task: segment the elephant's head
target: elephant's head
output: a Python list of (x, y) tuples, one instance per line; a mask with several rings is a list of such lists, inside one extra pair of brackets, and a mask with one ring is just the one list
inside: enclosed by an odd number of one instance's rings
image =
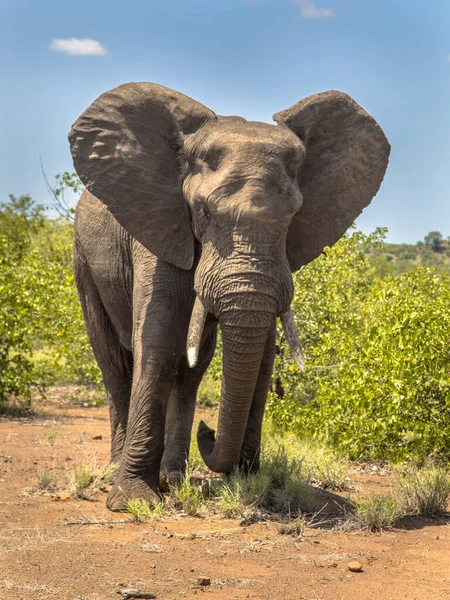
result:
[(223, 379), (217, 439), (206, 426), (199, 431), (199, 447), (207, 465), (215, 471), (228, 472), (237, 463), (268, 333), (277, 316), (284, 316), (285, 330), (298, 361), (302, 359), (289, 308), (293, 293), (292, 272), (316, 258), (324, 248), (337, 241), (378, 191), (387, 166), (390, 146), (377, 122), (347, 95), (333, 90), (312, 96), (273, 116), (277, 125), (247, 121), (238, 117), (219, 117), (202, 105), (179, 93), (151, 83), (128, 83), (100, 96), (75, 123), (69, 136), (76, 170), (87, 189), (103, 202), (126, 230), (154, 254), (182, 269), (193, 269), (196, 246), (200, 250), (195, 275), (196, 299), (188, 339), (188, 358), (194, 365), (206, 315), (211, 312), (220, 322), (223, 340)]

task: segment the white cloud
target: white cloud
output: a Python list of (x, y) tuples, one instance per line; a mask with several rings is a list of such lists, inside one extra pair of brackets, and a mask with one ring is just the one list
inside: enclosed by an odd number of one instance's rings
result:
[(108, 51), (99, 41), (88, 38), (81, 39), (75, 38), (71, 38), (67, 39), (52, 39), (49, 44), (49, 50), (75, 56), (86, 56), (88, 55), (103, 56), (107, 55)]
[(330, 8), (318, 8), (315, 3), (315, 0), (291, 0), (291, 3), (299, 7), (301, 16), (307, 19), (312, 19), (317, 20), (329, 18), (335, 16), (334, 10)]

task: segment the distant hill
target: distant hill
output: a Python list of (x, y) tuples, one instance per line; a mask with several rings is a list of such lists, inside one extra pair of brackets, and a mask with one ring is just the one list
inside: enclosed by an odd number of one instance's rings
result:
[(424, 239), (416, 244), (389, 244), (385, 243), (381, 248), (370, 249), (371, 261), (378, 276), (393, 275), (399, 275), (418, 267), (431, 267), (435, 268), (437, 273), (450, 273), (450, 242), (448, 238), (444, 239), (442, 235), (438, 232), (430, 232)]

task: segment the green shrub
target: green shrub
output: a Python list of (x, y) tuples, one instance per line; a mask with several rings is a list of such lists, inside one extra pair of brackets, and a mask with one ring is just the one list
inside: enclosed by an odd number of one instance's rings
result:
[(44, 213), (44, 207), (36, 203), (28, 196), (15, 197), (10, 195), (9, 201), (0, 204), (0, 330), (0, 411), (5, 411), (19, 402), (29, 408), (32, 396), (36, 389), (42, 391), (45, 385), (58, 382), (100, 383), (101, 376), (87, 339), (82, 314), (75, 287), (71, 264), (72, 225), (69, 220), (51, 219)]
[(322, 439), (352, 457), (385, 458), (404, 458), (418, 454), (448, 454), (450, 446), (450, 376), (450, 275), (437, 276), (432, 270), (424, 268), (414, 270), (399, 277), (372, 278), (364, 246), (378, 241), (356, 233), (341, 241), (296, 276), (295, 308), (298, 328), (304, 343), (307, 365), (305, 373), (301, 373), (291, 362), (284, 340), (280, 339), (281, 352), (276, 364), (276, 374), (285, 390), (283, 399), (272, 393), (269, 405), (269, 416), (277, 426), (292, 430), (301, 437)]
[(25, 284), (25, 277), (20, 268), (20, 259), (16, 246), (4, 236), (0, 236), (0, 385), (0, 412), (12, 399), (19, 399), (29, 408), (33, 389), (38, 383), (31, 359), (31, 345), (30, 336), (34, 329), (34, 325), (30, 317), (33, 313), (35, 299), (30, 294)]

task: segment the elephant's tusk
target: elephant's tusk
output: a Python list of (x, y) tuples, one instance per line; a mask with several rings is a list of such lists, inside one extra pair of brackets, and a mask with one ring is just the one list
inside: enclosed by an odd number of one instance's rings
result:
[(293, 313), (290, 307), (287, 312), (281, 315), (280, 319), (282, 323), (283, 329), (285, 335), (292, 353), (293, 357), (295, 363), (301, 371), (305, 371), (305, 359), (303, 353), (301, 344), (296, 327)]
[(187, 339), (187, 358), (189, 366), (192, 368), (196, 366), (198, 359), (199, 353), (203, 330), (208, 311), (205, 308), (198, 297), (196, 297), (191, 316)]

